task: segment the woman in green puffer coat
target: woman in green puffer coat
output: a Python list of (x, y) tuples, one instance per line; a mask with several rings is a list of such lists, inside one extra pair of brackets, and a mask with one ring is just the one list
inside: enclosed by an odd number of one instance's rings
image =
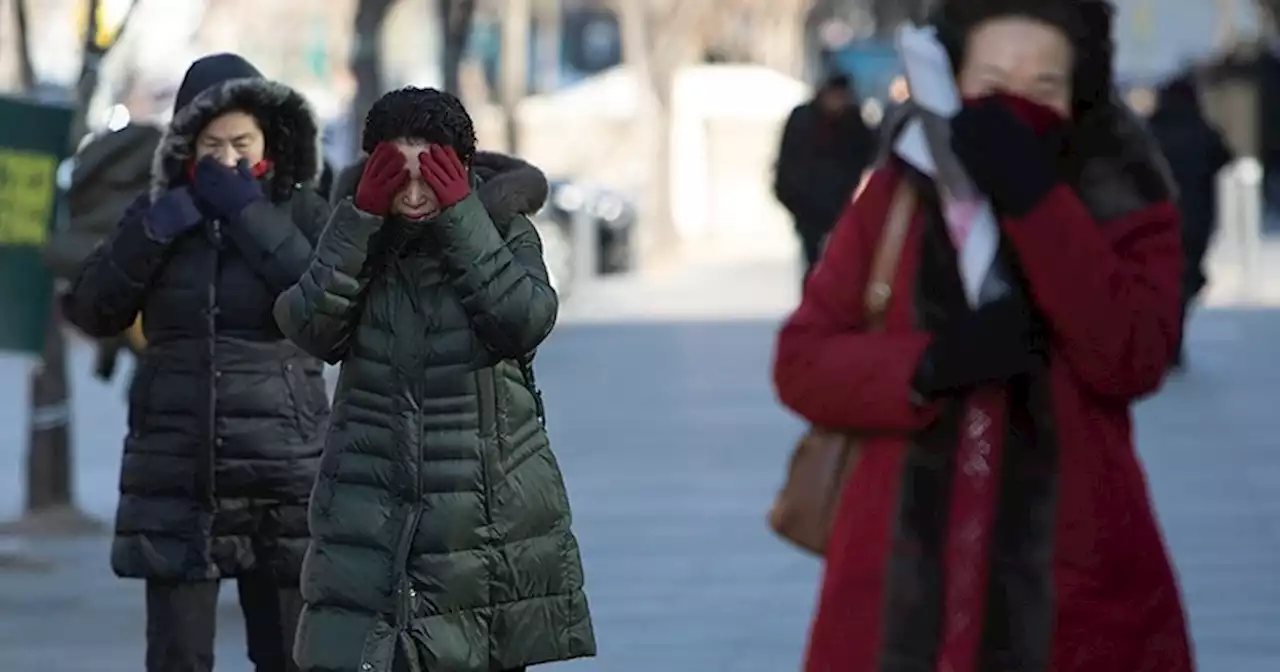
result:
[(527, 215), (540, 207), (548, 192), (545, 178), (536, 168), (507, 157), (476, 152), (473, 124), (456, 97), (430, 89), (409, 88), (387, 94), (371, 110), (361, 139), (369, 160), (346, 171), (334, 186), (335, 209), (308, 272), (278, 299), (274, 312), (281, 329), (303, 349), (332, 363), (342, 363), (331, 426), (310, 511), (312, 544), (304, 564), (302, 587), (305, 603), (294, 655), (302, 670), (315, 672), (494, 672), (523, 669), (528, 665), (594, 655), (595, 644), (566, 491), (541, 420), (541, 403), (530, 376), (529, 358), (555, 325), (558, 303), (542, 260), (541, 243)]

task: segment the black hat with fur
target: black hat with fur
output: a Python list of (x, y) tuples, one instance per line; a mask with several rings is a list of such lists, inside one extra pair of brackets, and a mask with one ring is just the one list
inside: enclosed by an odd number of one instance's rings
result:
[(153, 201), (173, 185), (183, 181), (187, 163), (194, 155), (194, 140), (210, 121), (229, 111), (243, 111), (254, 116), (264, 131), (266, 147), (265, 154), (273, 163), (269, 194), (274, 201), (285, 201), (301, 184), (315, 184), (321, 169), (318, 125), (310, 105), (300, 93), (285, 85), (265, 78), (256, 68), (241, 56), (225, 53), (203, 57), (191, 64), (176, 95), (173, 117), (156, 151), (152, 164), (151, 197)]

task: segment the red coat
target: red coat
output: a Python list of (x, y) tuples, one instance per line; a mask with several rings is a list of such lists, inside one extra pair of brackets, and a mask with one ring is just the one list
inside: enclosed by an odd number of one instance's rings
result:
[[(923, 408), (911, 404), (910, 380), (930, 337), (927, 326), (939, 311), (965, 310), (954, 267), (954, 253), (927, 194), (914, 217), (898, 267), (883, 332), (866, 333), (861, 295), (888, 205), (899, 180), (919, 178), (898, 164), (874, 173), (865, 191), (844, 213), (800, 306), (780, 331), (774, 371), (776, 389), (785, 405), (812, 423), (873, 433), (846, 489), (833, 533), (805, 668), (809, 672), (1185, 672), (1193, 669), (1181, 600), (1132, 441), (1130, 405), (1160, 385), (1179, 331), (1181, 257), (1176, 209), (1166, 198), (1135, 199), (1128, 179), (1091, 179), (1078, 188), (1059, 186), (1028, 217), (1000, 223), (1029, 293), (1050, 328), (1052, 346), (1048, 371), (1017, 389), (982, 390), (964, 400)], [(995, 477), (978, 484), (968, 455), (978, 446), (991, 452)]]

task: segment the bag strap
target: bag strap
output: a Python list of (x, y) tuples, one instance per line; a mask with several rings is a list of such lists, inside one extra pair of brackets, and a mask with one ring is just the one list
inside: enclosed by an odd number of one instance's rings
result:
[(882, 329), (892, 293), (893, 280), (914, 212), (915, 204), (915, 192), (907, 177), (903, 176), (896, 187), (878, 243), (864, 295), (864, 303), (870, 330)]

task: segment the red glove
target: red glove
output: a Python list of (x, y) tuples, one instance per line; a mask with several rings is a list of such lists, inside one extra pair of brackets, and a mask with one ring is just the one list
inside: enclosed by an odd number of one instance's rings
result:
[(427, 150), (419, 154), (420, 169), (423, 178), (433, 191), (442, 210), (451, 207), (466, 198), (470, 192), (470, 185), (468, 173), (453, 148), (439, 145), (430, 145)]
[(406, 168), (406, 160), (402, 152), (389, 142), (383, 142), (378, 144), (366, 163), (359, 181), (354, 199), (355, 206), (362, 211), (376, 216), (385, 216), (389, 213), (392, 200), (399, 191), (405, 187), (409, 179), (409, 174)]

